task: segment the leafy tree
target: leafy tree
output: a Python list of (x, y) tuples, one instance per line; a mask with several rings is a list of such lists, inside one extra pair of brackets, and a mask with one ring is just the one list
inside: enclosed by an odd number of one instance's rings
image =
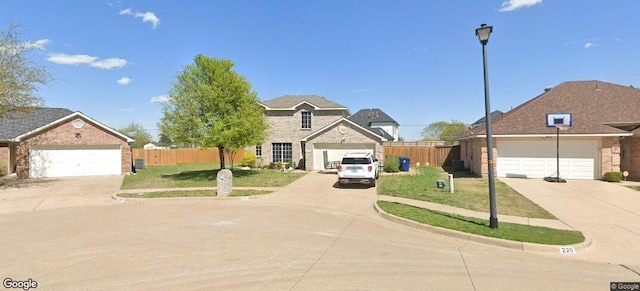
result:
[(38, 65), (28, 58), (27, 54), (31, 51), (38, 49), (38, 43), (25, 42), (21, 40), (22, 31), (20, 25), (14, 24), (9, 24), (7, 30), (0, 30), (0, 116), (12, 111), (27, 111), (42, 104), (43, 100), (35, 95), (39, 88), (38, 85), (48, 85), (53, 81), (53, 77), (46, 71), (46, 67)]
[(238, 149), (248, 146), (262, 143), (267, 126), (264, 120), (263, 109), (259, 104), (257, 94), (251, 90), (251, 85), (247, 80), (232, 69), (234, 64), (229, 60), (212, 58), (199, 54), (194, 57), (194, 63), (183, 67), (169, 93), (170, 100), (163, 104), (163, 116), (159, 123), (160, 130), (173, 138), (177, 142), (196, 144), (202, 147), (218, 147), (220, 157), (220, 168), (225, 169), (225, 148)]
[(172, 139), (165, 133), (163, 132), (162, 131), (159, 135), (159, 140), (158, 142), (163, 145), (172, 145), (173, 143)]
[(449, 122), (445, 121), (441, 121), (433, 122), (425, 127), (420, 134), (423, 136), (423, 140), (439, 140), (444, 141), (448, 144), (453, 144), (453, 141), (464, 133), (469, 129), (469, 125), (457, 120), (453, 120)]
[(150, 133), (145, 129), (139, 123), (132, 123), (125, 127), (118, 130), (120, 132), (127, 135), (135, 140), (132, 144), (132, 148), (142, 148), (146, 144), (152, 141), (152, 137)]

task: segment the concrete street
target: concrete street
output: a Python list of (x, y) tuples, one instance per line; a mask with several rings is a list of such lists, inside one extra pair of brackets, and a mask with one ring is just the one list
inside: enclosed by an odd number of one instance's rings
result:
[(379, 217), (372, 205), (376, 199), (375, 188), (334, 188), (335, 175), (311, 173), (303, 178), (272, 194), (255, 199), (219, 199), (213, 198), (128, 200), (124, 203), (113, 202), (102, 205), (41, 209), (0, 214), (3, 235), (0, 239), (0, 275), (17, 280), (33, 279), (38, 282), (38, 290), (102, 290), (127, 289), (141, 290), (162, 289), (211, 290), (229, 289), (262, 290), (333, 290), (337, 289), (404, 290), (608, 290), (610, 281), (640, 281), (640, 262), (604, 262), (596, 258), (556, 253), (525, 252), (483, 243), (474, 243), (392, 222)]

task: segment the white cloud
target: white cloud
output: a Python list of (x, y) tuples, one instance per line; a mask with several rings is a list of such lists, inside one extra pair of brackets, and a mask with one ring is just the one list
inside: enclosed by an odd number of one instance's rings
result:
[(504, 2), (503, 1), (501, 8), (498, 10), (501, 12), (506, 12), (513, 11), (517, 9), (533, 6), (542, 3), (542, 0), (508, 0)]
[(167, 95), (159, 95), (161, 96), (156, 96), (151, 98), (150, 102), (153, 103), (165, 103), (170, 101), (170, 97)]
[(110, 58), (102, 60), (97, 60), (100, 58), (92, 56), (83, 54), (75, 55), (70, 55), (59, 53), (53, 53), (48, 56), (47, 60), (54, 63), (58, 64), (67, 65), (76, 65), (85, 64), (89, 66), (103, 69), (107, 69), (120, 68), (124, 66), (128, 63), (126, 60), (117, 58)]
[(138, 18), (140, 17), (143, 18), (143, 22), (151, 22), (152, 24), (154, 29), (157, 27), (160, 22), (160, 19), (152, 12), (147, 12), (143, 13), (136, 13), (135, 17)]
[(118, 81), (117, 79), (117, 83), (121, 85), (127, 85), (131, 83), (133, 81), (130, 78), (126, 77), (121, 77)]
[(139, 12), (135, 12), (130, 8), (120, 10), (119, 15), (130, 15), (136, 18), (142, 18), (143, 23), (144, 22), (150, 22), (152, 25), (154, 30), (159, 24), (161, 20), (152, 12), (145, 12), (143, 13)]
[(133, 12), (131, 8), (126, 8), (128, 9), (124, 9), (119, 12), (119, 15), (133, 15)]
[(49, 54), (47, 60), (57, 64), (70, 65), (89, 64), (93, 62), (99, 58), (93, 56), (85, 55), (77, 55), (57, 54)]
[(584, 48), (588, 48), (587, 49), (598, 45), (596, 43), (588, 42), (584, 44)]
[(30, 42), (24, 43), (25, 48), (32, 49), (30, 48), (37, 49), (44, 49), (45, 46), (50, 43), (50, 40), (48, 39), (42, 39), (34, 42)]
[(96, 61), (89, 63), (89, 66), (94, 67), (105, 69), (121, 68), (127, 64), (127, 61), (123, 59), (115, 58), (109, 58), (102, 60)]

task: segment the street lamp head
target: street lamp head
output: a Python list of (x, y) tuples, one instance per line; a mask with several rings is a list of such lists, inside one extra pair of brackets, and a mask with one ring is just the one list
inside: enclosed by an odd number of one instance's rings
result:
[(488, 43), (489, 37), (492, 31), (492, 26), (488, 26), (485, 24), (481, 24), (481, 26), (475, 30), (476, 35), (478, 36), (479, 40), (482, 45), (486, 45)]

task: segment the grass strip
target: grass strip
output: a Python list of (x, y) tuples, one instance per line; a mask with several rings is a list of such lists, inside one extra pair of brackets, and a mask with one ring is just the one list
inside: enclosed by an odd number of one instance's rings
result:
[[(118, 194), (117, 197), (128, 198), (150, 198), (173, 197), (217, 197), (217, 194), (215, 190), (187, 190), (183, 191), (173, 191), (151, 192), (144, 193), (144, 195), (140, 196), (134, 193), (128, 193)], [(237, 197), (241, 196), (245, 196), (262, 195), (272, 193), (272, 191), (256, 190), (233, 190), (229, 196)]]
[(394, 202), (382, 201), (377, 201), (378, 206), (387, 213), (421, 223), (443, 228), (484, 236), (523, 242), (551, 245), (571, 245), (583, 242), (586, 239), (580, 231), (561, 230), (543, 227), (501, 222), (498, 229), (494, 229), (490, 228), (488, 220), (467, 217), (454, 214), (445, 213)]
[[(445, 181), (447, 185), (445, 189), (437, 189), (436, 180), (447, 180), (447, 173), (440, 168), (430, 167), (422, 167), (417, 170), (417, 174), (409, 175), (384, 175), (379, 178), (378, 194), (431, 202), (481, 212), (489, 212), (488, 179), (469, 176), (468, 172), (454, 172), (454, 193), (449, 193), (449, 182)], [(496, 181), (496, 199), (498, 214), (535, 218), (555, 219), (554, 216), (501, 181)]]

